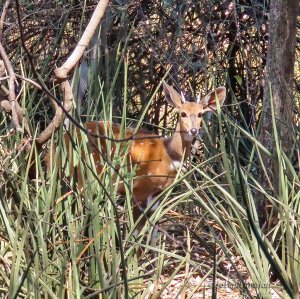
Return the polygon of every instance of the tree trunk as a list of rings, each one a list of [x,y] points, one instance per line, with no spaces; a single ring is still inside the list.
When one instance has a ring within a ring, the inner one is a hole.
[[[299,0],[270,0],[269,28],[269,39],[266,70],[266,76],[264,88],[263,107],[261,117],[261,126],[260,142],[272,153],[276,155],[275,142],[272,123],[271,104],[273,101],[275,118],[276,120],[279,138],[283,150],[287,152],[291,148],[292,136],[292,125],[293,87],[295,53],[297,17],[299,10]],[[269,157],[263,156],[264,163],[274,188],[268,182],[267,176],[263,173],[260,174],[260,183],[266,190],[277,193],[276,186],[278,187],[278,179],[275,159]],[[263,209],[265,215],[264,219],[265,221],[268,214],[264,202],[259,202],[258,206]]]

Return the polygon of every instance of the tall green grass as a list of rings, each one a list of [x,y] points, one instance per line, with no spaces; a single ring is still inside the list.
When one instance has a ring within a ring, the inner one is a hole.
[[[187,169],[179,173],[175,183],[159,195],[160,204],[138,236],[133,236],[137,225],[132,218],[132,180],[135,174],[134,168],[127,170],[125,157],[128,147],[123,147],[113,159],[102,160],[106,167],[101,177],[97,177],[95,162],[89,152],[84,133],[80,133],[84,142],[78,143],[76,133],[72,131],[73,146],[65,147],[63,127],[51,138],[50,147],[55,144],[57,151],[51,158],[55,163],[51,173],[45,174],[42,154],[35,157],[37,180],[29,181],[29,158],[20,145],[23,136],[19,133],[6,136],[10,125],[10,118],[2,112],[1,130],[0,209],[0,294],[9,298],[93,298],[148,298],[152,293],[157,299],[171,284],[173,279],[180,276],[184,282],[177,295],[188,293],[190,298],[206,285],[221,282],[230,284],[250,298],[272,298],[271,289],[280,291],[282,298],[297,298],[300,280],[299,252],[299,177],[287,155],[281,150],[274,123],[274,133],[277,146],[274,156],[278,162],[278,182],[270,175],[269,180],[279,186],[279,195],[270,195],[261,187],[256,172],[263,169],[263,162],[259,158],[262,152],[271,155],[255,137],[237,124],[225,113],[218,112],[211,127],[205,126],[206,132],[204,152],[202,161],[193,160]],[[115,62],[116,72],[111,86],[104,89],[100,78],[88,78],[91,89],[85,102],[85,119],[114,120],[114,83],[121,75],[124,83],[123,107],[120,122],[124,128],[130,124],[140,126],[146,109],[141,114],[141,119],[132,124],[127,112],[131,103],[127,96],[127,64],[119,57]],[[259,227],[258,212],[255,202],[258,193],[271,205],[278,220],[266,230]],[[127,187],[126,197],[121,199],[115,190],[116,174],[113,168],[120,168],[120,177],[116,180],[124,180]],[[80,168],[85,181],[83,190],[78,190],[76,174],[69,173],[68,162]],[[151,231],[158,225],[158,237],[154,246],[150,241]],[[190,289],[189,278],[202,275],[197,285]],[[248,149],[248,155],[241,156],[237,150],[243,146]],[[281,276],[281,282],[271,280],[271,272]],[[24,106],[34,104],[30,98],[24,98]],[[142,248],[141,258],[137,257],[138,248]],[[62,164],[62,176],[56,166]],[[153,95],[149,95],[149,102],[156,95],[158,88]],[[214,288],[216,298],[220,289]],[[107,132],[108,136],[113,138],[113,132]],[[162,275],[167,276],[165,281],[161,282]],[[80,117],[73,113],[79,122]],[[73,162],[68,160],[72,154]]]

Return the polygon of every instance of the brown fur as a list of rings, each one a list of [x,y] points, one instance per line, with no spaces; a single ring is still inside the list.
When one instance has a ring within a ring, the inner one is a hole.
[[[134,129],[128,128],[125,132],[121,132],[121,128],[119,125],[101,121],[89,122],[84,125],[88,132],[94,134],[101,136],[109,136],[108,131],[114,132],[111,137],[115,140],[127,138],[133,138],[129,142],[129,146],[126,157],[127,161],[127,166],[130,171],[130,165],[135,168],[135,175],[133,182],[134,218],[138,218],[154,196],[158,194],[172,184],[176,176],[178,165],[190,155],[191,144],[195,136],[201,125],[202,118],[202,114],[207,111],[216,109],[216,95],[218,95],[220,107],[222,106],[226,92],[224,87],[219,88],[209,94],[200,102],[196,103],[184,102],[182,98],[171,86],[164,84],[164,89],[167,101],[179,110],[179,120],[175,132],[172,137],[166,138],[141,130],[134,134]],[[108,142],[106,138],[102,137],[96,137],[88,134],[88,149],[92,155],[95,162],[97,175],[101,177],[104,165],[101,162],[101,156],[112,159],[115,153],[118,142],[111,141],[111,152],[108,152]],[[51,151],[49,150],[45,156],[45,160],[48,171],[51,171],[51,155],[55,154],[56,149],[54,146]],[[81,176],[81,172],[78,168],[77,174],[79,189],[84,188],[84,182]],[[70,147],[70,134],[66,133],[64,138],[67,150]],[[122,182],[117,186],[118,191],[121,195],[125,194],[124,184]],[[80,130],[76,129],[77,133],[78,144],[80,145],[82,140]],[[121,142],[121,149],[118,154],[124,152],[124,148],[128,143],[126,142]],[[74,168],[70,162],[70,175],[74,174]],[[69,160],[72,161],[72,156],[69,156]],[[85,152],[82,150],[82,157]]]

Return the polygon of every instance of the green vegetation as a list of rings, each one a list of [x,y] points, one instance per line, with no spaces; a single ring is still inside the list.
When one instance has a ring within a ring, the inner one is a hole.
[[[169,275],[170,279],[180,272],[186,281],[192,276],[204,272],[203,282],[213,274],[213,266],[215,262],[217,279],[239,286],[241,292],[254,296],[272,298],[269,288],[260,288],[259,285],[271,286],[270,273],[281,274],[287,286],[294,292],[299,284],[300,271],[299,262],[299,179],[290,160],[281,150],[278,141],[276,157],[278,164],[279,182],[272,182],[279,185],[280,194],[276,197],[268,195],[259,184],[256,173],[258,167],[263,167],[259,160],[262,150],[271,156],[255,138],[237,125],[224,112],[205,133],[209,140],[206,146],[215,150],[205,150],[206,156],[202,162],[195,160],[187,172],[179,174],[177,181],[160,195],[161,203],[136,240],[133,234],[135,227],[131,213],[131,196],[128,192],[123,205],[119,205],[120,198],[113,183],[114,170],[110,166],[123,166],[122,152],[109,163],[100,180],[95,177],[94,161],[81,160],[76,142],[74,148],[66,148],[63,143],[63,129],[50,140],[60,149],[54,159],[65,159],[70,150],[74,150],[74,164],[83,165],[87,182],[82,193],[76,187],[76,175],[65,182],[59,180],[57,168],[46,177],[42,167],[42,157],[38,156],[35,162],[39,180],[31,182],[28,177],[28,158],[17,146],[22,138],[21,133],[1,138],[1,150],[4,158],[1,165],[1,276],[2,292],[10,298],[29,297],[61,298],[67,294],[78,298],[100,294],[105,297],[129,298],[136,296],[143,298],[149,293],[153,281],[159,281],[161,274]],[[258,193],[262,194],[274,211],[268,230],[259,228],[255,200]],[[105,102],[106,95],[101,94],[91,96],[88,100],[91,116],[99,113],[93,110],[94,103],[104,101],[105,108],[98,118],[110,120],[113,101]],[[247,140],[247,146],[251,145],[247,163],[240,164],[236,150],[243,145],[243,140]],[[155,248],[150,245],[150,232],[158,222],[163,222]],[[134,173],[122,168],[121,174],[130,187]],[[139,247],[143,249],[142,258],[138,261],[136,254]],[[230,277],[226,277],[224,265],[232,268]],[[129,124],[124,108],[122,124]],[[276,270],[270,268],[270,259],[275,260]],[[250,214],[255,224],[255,233],[249,220]],[[68,178],[67,165],[61,172]],[[259,244],[256,234],[260,235],[264,245]],[[252,288],[246,283],[245,278],[257,287]],[[161,293],[168,285],[168,281],[160,289]],[[219,146],[214,146],[219,135]],[[202,246],[204,252],[196,253]],[[3,126],[8,117],[3,117]],[[124,97],[124,104],[129,101]]]
[[[54,144],[58,149],[51,159],[64,165],[60,174],[56,166],[46,175],[43,160],[45,150],[37,150],[34,142],[30,152],[26,152],[23,141],[27,138],[26,133],[13,131],[10,115],[0,110],[0,298],[151,298],[158,298],[180,278],[181,282],[176,294],[191,298],[196,294],[216,298],[224,285],[247,298],[277,298],[299,297],[300,275],[300,194],[299,161],[295,154],[299,152],[299,89],[294,92],[294,118],[288,121],[293,132],[293,143],[288,151],[283,149],[279,137],[274,110],[272,105],[273,133],[276,149],[273,153],[260,143],[257,130],[248,123],[250,112],[245,112],[243,93],[252,83],[245,73],[247,57],[236,59],[229,72],[223,71],[219,76],[210,59],[207,65],[208,84],[204,85],[205,74],[197,81],[195,74],[182,79],[186,74],[163,65],[156,76],[155,69],[143,74],[143,59],[133,62],[143,44],[140,40],[134,53],[134,39],[141,28],[130,19],[130,9],[127,14],[115,3],[117,11],[110,12],[116,19],[119,34],[115,38],[110,55],[87,61],[88,89],[83,100],[77,103],[72,112],[73,118],[80,123],[90,120],[105,120],[118,122],[124,127],[146,127],[166,135],[171,134],[175,121],[175,113],[164,105],[160,86],[162,78],[175,78],[179,72],[179,82],[183,81],[186,91],[201,86],[204,91],[220,82],[229,86],[228,103],[203,124],[203,141],[188,164],[183,166],[175,182],[159,195],[160,204],[137,237],[133,234],[138,224],[133,221],[131,188],[135,170],[128,170],[124,156],[127,148],[119,151],[114,158],[103,162],[105,169],[99,178],[95,172],[96,166],[85,142],[78,144],[76,134],[72,133],[73,147],[65,147],[63,136],[66,130],[61,126],[48,143],[48,149]],[[51,121],[53,114],[48,99],[44,92],[33,88],[28,82],[23,81],[20,105],[26,109],[32,135],[36,136]],[[38,70],[49,88],[51,82],[45,72],[50,73],[54,65],[66,57],[62,50],[56,62],[48,51],[48,59],[37,59]],[[77,176],[69,173],[68,160],[72,150],[73,165],[81,168],[85,179],[83,191],[78,189]],[[15,61],[15,65],[24,66],[24,77],[34,77],[25,52],[16,47],[20,62]],[[125,180],[127,188],[126,196],[122,198],[116,191],[115,168],[120,169],[118,180]],[[64,23],[66,33],[76,29],[73,17],[77,10],[71,11]],[[261,212],[256,201],[263,199],[269,211],[265,223],[260,223]],[[246,107],[253,107],[252,117],[259,117],[262,97],[258,96],[258,103],[253,101]],[[257,60],[266,56],[260,48],[259,56],[250,61],[257,67],[253,76],[262,77]],[[87,14],[85,10],[76,30],[77,34],[85,29]],[[36,180],[29,179],[31,157],[34,157]],[[263,172],[269,182],[269,191],[260,182],[258,174]],[[265,166],[266,156],[274,162],[273,174]],[[73,76],[73,86],[79,86],[80,67]],[[158,227],[156,243],[151,245],[151,232]],[[196,64],[185,69],[192,74],[200,68]],[[125,37],[119,32],[121,25],[127,22]],[[171,1],[164,1],[165,13],[169,13]],[[59,98],[59,89],[54,85],[50,91]],[[104,23],[100,36],[107,30],[113,25]],[[56,32],[55,44],[60,45],[62,36]],[[137,82],[147,91],[146,97],[140,93]],[[143,58],[151,70],[149,62],[153,57],[147,54]],[[253,89],[259,90],[258,80],[253,80]],[[193,54],[182,51],[182,59]],[[63,40],[72,44],[68,34]],[[191,286],[191,278],[199,278]],[[240,75],[240,63],[245,68]],[[106,134],[113,139],[112,131]],[[87,135],[80,133],[84,141]],[[65,126],[75,127],[72,122]],[[83,160],[81,151],[86,152]],[[37,35],[36,42],[41,43]]]

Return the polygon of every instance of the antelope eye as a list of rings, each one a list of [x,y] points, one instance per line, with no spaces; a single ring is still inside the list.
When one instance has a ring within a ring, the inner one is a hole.
[[[185,112],[181,112],[181,117],[185,118],[186,116],[187,118],[187,114]]]
[[[202,117],[202,113],[200,113],[202,112],[198,113],[198,118],[201,118]]]

